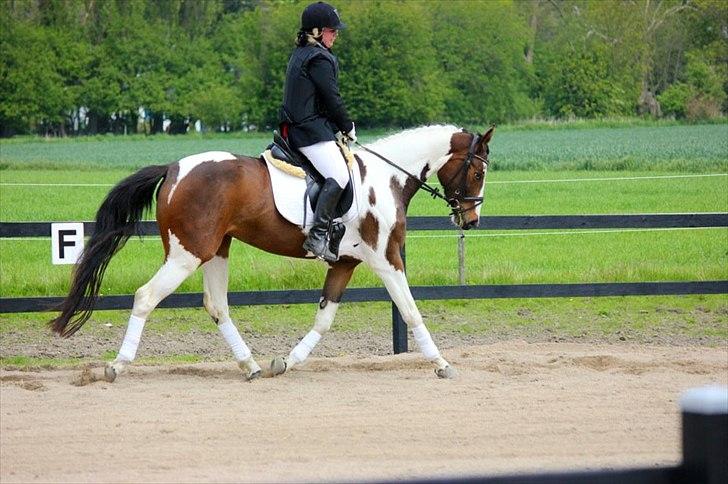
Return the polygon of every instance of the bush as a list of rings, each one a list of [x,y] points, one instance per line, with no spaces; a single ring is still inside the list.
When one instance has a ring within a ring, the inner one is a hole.
[[[626,95],[616,82],[610,78],[609,64],[604,54],[596,49],[572,53],[563,53],[553,56],[542,66],[539,74],[545,107],[550,115],[561,117],[594,117],[629,114],[632,107],[625,101]]]
[[[685,117],[692,121],[719,118],[721,115],[721,103],[715,98],[700,96],[695,96],[687,102]]]
[[[668,87],[663,93],[658,96],[664,114],[694,120],[715,118],[721,116],[721,107],[726,98],[722,85],[721,77],[713,66],[706,62],[700,52],[692,52],[687,54],[686,77],[687,82],[678,82]]]
[[[661,94],[657,96],[663,115],[669,116],[673,116],[677,118],[685,118],[688,103],[694,95],[692,87],[685,83],[680,82],[670,86]]]

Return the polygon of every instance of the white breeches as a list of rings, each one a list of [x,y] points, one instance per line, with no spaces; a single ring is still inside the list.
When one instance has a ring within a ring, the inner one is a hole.
[[[334,141],[324,141],[312,145],[298,148],[311,162],[321,175],[325,178],[333,178],[341,188],[344,188],[349,181],[349,177],[348,168],[339,148]]]

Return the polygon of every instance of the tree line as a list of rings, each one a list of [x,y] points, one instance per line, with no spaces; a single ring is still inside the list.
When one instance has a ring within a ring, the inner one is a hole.
[[[633,115],[697,119],[721,116],[728,111],[728,2],[721,0],[333,0],[348,28],[340,33],[334,51],[340,59],[340,87],[350,113],[360,127],[412,126],[432,122],[453,122],[463,125],[498,123],[536,117],[558,118]],[[0,134],[67,134],[187,132],[195,122],[206,130],[268,129],[276,124],[287,62],[306,0],[5,0],[0,10]]]

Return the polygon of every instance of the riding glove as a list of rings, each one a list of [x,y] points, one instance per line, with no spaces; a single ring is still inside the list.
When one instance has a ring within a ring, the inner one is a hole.
[[[346,135],[352,143],[357,141],[356,131],[355,130],[355,126],[353,122],[352,123],[352,127],[351,129]]]

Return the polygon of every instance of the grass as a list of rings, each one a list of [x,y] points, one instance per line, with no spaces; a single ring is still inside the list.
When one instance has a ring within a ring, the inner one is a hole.
[[[40,369],[70,369],[82,367],[90,364],[95,365],[100,365],[98,358],[63,358],[31,357],[19,355],[14,356],[0,357],[0,367],[7,370],[34,371]],[[161,365],[187,363],[191,364],[204,361],[199,355],[183,355],[147,356],[140,356],[135,362],[140,365]],[[101,360],[106,362],[111,361],[116,357],[116,352],[109,351],[108,353],[104,354]]]
[[[481,215],[633,213],[663,213],[728,211],[728,178],[725,174],[714,176],[685,177],[686,173],[672,172],[613,172],[561,171],[557,172],[523,171],[495,171],[488,174],[486,185],[486,202]],[[97,209],[113,184],[130,174],[126,171],[80,170],[53,171],[43,170],[9,170],[0,173],[0,184],[21,183],[51,184],[55,183],[100,184],[104,186],[28,186],[0,185],[0,221],[74,221],[93,220]],[[446,216],[449,211],[444,205],[421,192],[415,197],[408,212],[409,216]],[[563,182],[523,183],[530,180],[564,180]],[[611,180],[607,178],[634,178],[638,179]]]
[[[709,280],[728,279],[728,230],[721,228],[671,231],[581,232],[519,232],[475,233],[466,238],[466,271],[468,284],[502,284],[527,283]],[[50,266],[50,244],[48,240],[17,240],[5,239],[0,242],[0,261],[3,267],[2,292],[3,297],[62,295],[67,291],[72,266]],[[240,243],[232,245],[230,260],[230,290],[317,289],[322,287],[326,266],[315,262],[283,258],[265,253]],[[445,285],[458,284],[457,239],[452,233],[432,232],[411,233],[407,245],[408,277],[412,285]],[[163,262],[160,239],[131,239],[112,260],[101,288],[102,294],[130,294],[149,280]],[[350,287],[380,286],[381,282],[367,267],[362,266],[356,271]],[[179,287],[179,292],[201,292],[201,275],[199,271]]]

